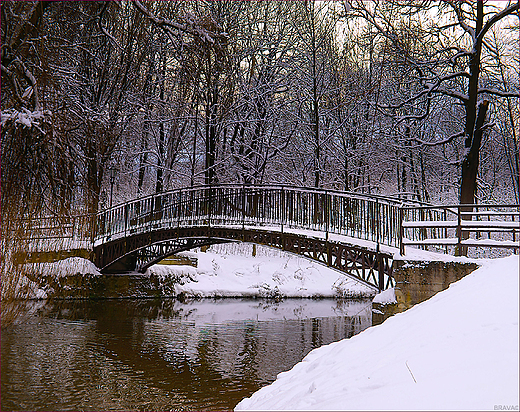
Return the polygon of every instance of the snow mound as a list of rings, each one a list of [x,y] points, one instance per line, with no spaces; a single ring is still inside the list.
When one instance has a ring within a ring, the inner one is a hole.
[[[272,255],[261,253],[254,257],[250,255],[225,255],[209,251],[197,253],[198,267],[167,265],[154,265],[148,270],[152,273],[168,276],[175,275],[183,280],[174,286],[177,294],[182,293],[188,296],[209,297],[248,297],[252,296],[269,298],[286,297],[305,297],[372,298],[375,293],[373,289],[336,271],[319,264],[297,256],[284,254]]]
[[[94,263],[86,259],[79,257],[72,257],[54,262],[36,263],[26,264],[26,270],[38,273],[42,276],[50,276],[54,278],[69,276],[77,274],[83,274],[100,275],[99,269],[94,264]]]
[[[240,402],[234,410],[490,410],[508,407],[512,410],[518,410],[519,394],[519,265],[518,255],[485,263],[482,267],[428,300],[386,320],[383,324],[368,329],[350,339],[340,341],[314,350],[289,371],[279,374],[275,382]]]
[[[381,292],[374,297],[373,302],[373,303],[384,304],[391,304],[396,303],[395,290],[394,288],[390,288],[386,290]]]
[[[16,286],[17,291],[17,296],[22,296],[28,299],[33,299],[40,300],[49,298],[53,293],[53,288],[51,284],[61,278],[77,275],[84,275],[101,276],[99,269],[89,260],[79,257],[73,257],[53,262],[31,263],[24,264],[22,270],[25,276],[21,276]],[[42,282],[42,278],[47,280]]]

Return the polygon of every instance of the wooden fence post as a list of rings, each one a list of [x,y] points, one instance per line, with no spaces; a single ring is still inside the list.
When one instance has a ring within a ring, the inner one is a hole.
[[[404,257],[405,251],[405,246],[403,242],[404,233],[403,220],[404,216],[404,212],[402,206],[398,206],[399,214],[399,241],[400,255]]]
[[[461,207],[459,204],[457,207],[457,225],[456,229],[457,243],[455,254],[457,256],[462,256],[463,254],[462,246],[461,242],[462,238],[462,234],[461,215]]]

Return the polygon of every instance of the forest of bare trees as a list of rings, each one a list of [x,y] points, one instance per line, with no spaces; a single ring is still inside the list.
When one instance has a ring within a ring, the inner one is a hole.
[[[184,186],[238,182],[248,184],[283,183],[389,195],[433,203],[519,202],[518,112],[519,46],[518,2],[446,1],[135,1],[114,2],[39,2],[1,1],[2,142],[2,222],[4,235],[18,218],[31,216],[93,213],[121,201]]]

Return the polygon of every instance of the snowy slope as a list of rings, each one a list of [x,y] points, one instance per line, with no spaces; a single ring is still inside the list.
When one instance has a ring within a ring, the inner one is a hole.
[[[290,371],[279,374],[276,381],[238,404],[235,410],[489,410],[507,407],[518,410],[519,400],[519,265],[518,255],[489,262],[479,269],[428,300],[403,313],[391,317],[382,324],[368,329],[350,339],[337,342],[314,350]]]
[[[197,257],[198,261],[197,268],[186,266],[162,265],[155,265],[149,268],[147,272],[163,277],[173,274],[184,276],[184,284],[175,285],[176,294],[182,293],[203,297],[245,297],[249,296],[270,297],[282,296],[289,297],[374,297],[376,290],[367,286],[335,270],[301,257],[265,248],[258,248],[259,253],[254,258],[250,253],[243,253],[249,245],[236,245],[235,250],[230,250],[228,255],[225,247],[213,247],[206,252],[188,252],[190,256]],[[233,248],[232,244],[227,248]]]

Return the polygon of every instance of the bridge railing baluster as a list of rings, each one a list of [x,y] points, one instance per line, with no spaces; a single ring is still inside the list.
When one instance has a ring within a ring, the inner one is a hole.
[[[356,212],[354,216],[354,218],[356,221],[356,236],[363,239],[362,234],[365,216],[364,211],[364,202],[356,199],[355,201],[356,207]]]
[[[364,235],[366,240],[369,240],[374,241],[373,221],[374,217],[373,203],[369,200],[365,201],[367,213],[367,217],[365,231]]]
[[[359,206],[356,211],[357,212],[354,216],[354,217],[356,221],[356,236],[360,238],[363,238],[362,234],[363,230],[365,214],[364,213],[364,201],[355,200],[356,206]]]
[[[358,206],[358,200],[356,199],[352,199],[350,203],[351,203],[351,208],[352,228],[352,233],[354,238],[354,236],[358,236],[360,235],[359,230],[359,224],[358,224],[361,217],[358,213],[359,213]]]
[[[308,218],[311,212],[310,209],[311,205],[309,201],[309,193],[305,193],[301,195],[304,205],[303,209],[304,215],[299,223],[304,225],[304,227],[308,227],[310,226],[310,222]]]
[[[365,217],[366,217],[364,230],[364,237],[367,241],[367,237],[369,238],[368,240],[373,240],[371,231],[372,226],[373,212],[372,207],[372,203],[368,201],[364,201],[365,205],[366,214]]]

